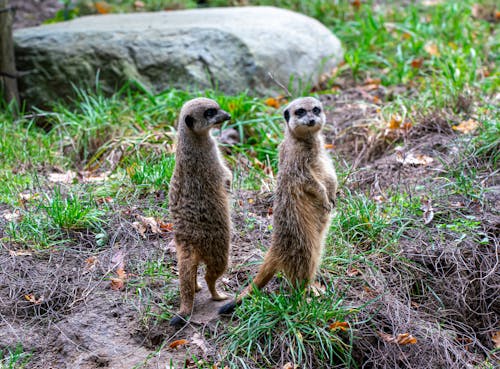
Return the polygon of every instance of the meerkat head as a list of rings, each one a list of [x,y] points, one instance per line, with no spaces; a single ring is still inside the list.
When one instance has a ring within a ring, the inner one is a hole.
[[[288,128],[295,136],[302,137],[313,134],[321,130],[325,123],[325,116],[321,102],[315,98],[311,97],[306,97],[293,100],[286,108],[284,111],[284,117]]]
[[[206,98],[195,98],[185,103],[181,110],[179,120],[179,125],[184,125],[192,131],[198,134],[206,133],[215,125],[231,119],[230,114],[219,108],[219,105],[213,100]]]

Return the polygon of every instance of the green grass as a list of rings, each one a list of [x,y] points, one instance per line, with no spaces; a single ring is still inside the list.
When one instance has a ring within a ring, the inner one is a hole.
[[[29,363],[30,359],[32,355],[29,353],[24,352],[23,348],[20,344],[13,349],[9,348],[4,349],[0,349],[0,369],[21,369],[26,368]]]
[[[236,368],[246,367],[246,360],[262,367],[280,367],[289,362],[299,366],[306,365],[317,367],[331,367],[342,364],[350,365],[350,341],[352,337],[352,330],[347,328],[345,333],[340,329],[329,329],[331,323],[350,321],[349,315],[354,312],[348,309],[343,303],[342,298],[336,295],[332,288],[328,287],[324,295],[314,296],[300,289],[287,290],[282,287],[278,292],[267,295],[256,289],[237,309],[235,314],[239,324],[228,327],[228,331],[220,337],[220,341],[229,354],[225,363]]]

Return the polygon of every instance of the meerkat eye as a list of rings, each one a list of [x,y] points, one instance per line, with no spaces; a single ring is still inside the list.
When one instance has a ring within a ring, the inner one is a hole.
[[[296,116],[301,117],[305,115],[306,114],[306,110],[302,108],[301,108],[297,110],[296,109],[295,114]]]
[[[315,115],[319,115],[321,113],[321,109],[318,107],[314,107],[312,111]]]
[[[204,117],[206,118],[210,118],[214,117],[217,113],[217,109],[213,108],[211,108],[207,109],[204,113]]]

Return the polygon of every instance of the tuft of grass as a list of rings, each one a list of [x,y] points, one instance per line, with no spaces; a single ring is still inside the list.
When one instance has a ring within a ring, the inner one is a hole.
[[[0,369],[21,369],[26,368],[29,362],[32,355],[29,353],[24,352],[22,345],[17,345],[14,349],[8,348],[1,350],[0,348]]]
[[[70,193],[65,196],[61,193],[60,188],[56,187],[51,198],[46,194],[46,205],[42,206],[52,224],[65,230],[99,229],[103,221],[104,212],[97,208],[91,199],[86,199],[82,196],[74,193]]]
[[[267,295],[256,289],[235,312],[238,322],[235,326],[229,326],[227,332],[221,335],[219,340],[225,344],[224,350],[228,353],[226,357],[231,367],[247,367],[248,361],[253,362],[261,367],[280,367],[289,362],[302,367],[315,367],[329,368],[342,365],[350,366],[350,343],[352,339],[352,332],[346,328],[346,332],[330,328],[330,324],[337,322],[345,322],[348,316],[352,311],[342,305],[343,300],[329,287],[324,295],[316,296],[309,296],[304,289],[296,289],[286,290],[282,287],[277,293]]]
[[[140,159],[131,163],[126,169],[126,171],[133,185],[138,187],[139,189],[144,188],[150,188],[153,190],[163,190],[168,191],[169,185],[175,166],[175,159],[174,155],[164,155],[156,159],[142,160]]]

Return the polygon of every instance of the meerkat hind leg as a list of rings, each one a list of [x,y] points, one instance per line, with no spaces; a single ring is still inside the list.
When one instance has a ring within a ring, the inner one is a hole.
[[[216,286],[216,282],[218,278],[222,275],[225,269],[225,265],[216,265],[218,266],[211,265],[207,265],[205,277],[206,282],[209,290],[214,301],[220,301],[225,300],[229,297],[227,295],[221,292],[217,291]]]
[[[177,326],[184,323],[185,319],[184,318],[190,315],[193,307],[194,299],[196,278],[198,262],[197,257],[192,255],[187,257],[179,246],[178,248],[178,259],[179,281],[180,297],[181,303],[179,311],[177,315],[170,320],[170,325]]]

